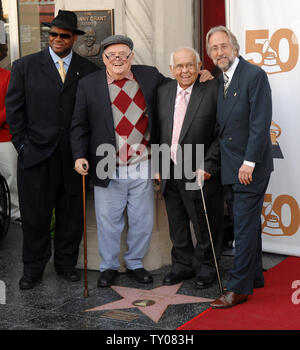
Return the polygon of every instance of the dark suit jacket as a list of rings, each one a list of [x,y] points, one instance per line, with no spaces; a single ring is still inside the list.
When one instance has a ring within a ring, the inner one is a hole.
[[[262,69],[255,65],[249,63],[240,56],[240,61],[236,69],[228,90],[226,98],[224,100],[223,87],[223,73],[220,77],[220,86],[218,98],[218,122],[220,126],[220,140],[221,158],[222,180],[223,184],[232,184],[239,183],[238,176],[239,170],[245,160],[255,162],[256,165],[253,176],[254,181],[262,178],[268,176],[273,170],[272,146],[270,136],[270,129],[272,118],[272,109],[271,90],[266,73]]]
[[[192,145],[192,152],[187,154],[183,154],[182,163],[188,162],[187,166],[192,168],[193,173],[197,170],[196,161],[196,145],[204,145],[204,169],[213,176],[212,180],[205,182],[204,190],[207,194],[213,192],[215,187],[219,187],[220,183],[220,163],[219,148],[216,125],[218,82],[215,80],[204,83],[199,83],[198,78],[194,85],[179,139],[179,143],[183,149],[185,145]],[[158,89],[158,102],[157,100],[159,140],[160,145],[166,144],[171,147],[173,128],[173,120],[177,88],[177,81],[172,81],[165,84]],[[162,178],[161,187],[161,191],[164,192],[166,181],[161,174]],[[193,191],[193,195],[200,195],[200,189]],[[160,172],[164,165],[160,164]],[[194,178],[191,182],[195,182]],[[183,179],[187,182],[189,180]]]
[[[106,71],[102,70],[86,77],[79,82],[75,107],[72,121],[71,136],[71,143],[74,160],[85,158],[89,160],[90,166],[90,175],[93,183],[98,186],[107,187],[110,181],[110,175],[104,179],[99,179],[96,174],[96,170],[97,164],[107,155],[96,156],[98,146],[105,144],[110,145],[116,149],[115,130],[108,85]],[[144,96],[148,111],[150,133],[152,133],[154,117],[154,112],[156,101],[157,87],[168,79],[161,75],[155,67],[136,65],[131,68],[132,71],[139,84]]]
[[[12,141],[19,154],[19,165],[24,168],[28,168],[35,165],[48,158],[55,150],[59,142],[64,143],[63,149],[72,166],[72,157],[69,139],[70,125],[74,106],[77,87],[79,79],[88,74],[99,69],[92,63],[73,52],[73,57],[66,77],[65,84],[63,84],[53,61],[48,48],[40,52],[26,56],[14,62],[12,67],[11,78],[6,98],[7,119],[12,135]]]

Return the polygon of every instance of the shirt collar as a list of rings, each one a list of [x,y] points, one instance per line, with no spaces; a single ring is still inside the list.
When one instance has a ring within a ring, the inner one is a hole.
[[[51,47],[49,47],[49,52],[55,64],[62,58],[60,57],[53,51]],[[72,59],[73,53],[72,49],[71,51],[67,56],[63,58],[64,64],[66,64],[68,68],[70,64]]]
[[[108,85],[112,84],[115,80],[114,78],[110,76],[107,70],[106,71],[107,81]],[[134,79],[134,77],[132,71],[128,71],[130,72],[125,76],[125,80],[126,79],[133,81]]]
[[[234,74],[235,70],[239,63],[239,58],[237,57],[235,57],[235,59],[233,63],[229,69],[225,72],[222,74],[226,73],[227,77],[228,75],[229,81],[230,82]]]
[[[186,89],[183,89],[179,84],[178,82],[177,87],[177,96],[184,90],[190,95],[192,92],[194,84],[193,84]]]

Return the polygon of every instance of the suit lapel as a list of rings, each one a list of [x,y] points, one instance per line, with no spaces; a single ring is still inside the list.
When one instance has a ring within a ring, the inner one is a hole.
[[[82,76],[81,68],[82,66],[80,59],[79,61],[79,57],[74,51],[73,53],[72,59],[66,76],[66,78],[63,87],[63,89],[65,89],[75,81],[81,78]]]
[[[175,104],[176,100],[177,88],[177,81],[174,81],[173,84],[172,89],[169,90],[167,99],[166,100],[166,110],[169,111],[168,116],[168,125],[167,123],[168,129],[168,134],[170,138],[170,146],[172,142],[173,129],[174,123]]]
[[[177,88],[177,81],[173,81],[171,87],[168,91],[164,105],[164,107],[167,112],[168,120],[167,124],[167,128],[168,136],[170,141],[170,145],[171,145],[172,139],[174,120],[175,104],[176,100]]]
[[[115,131],[114,120],[112,111],[110,98],[108,85],[107,80],[106,71],[107,70],[103,69],[97,72],[98,76],[97,80],[95,80],[95,85],[90,89],[93,89],[95,93],[95,99],[94,103],[98,104],[100,103],[99,107],[97,107],[99,110],[99,116],[105,119],[106,126],[112,137],[116,136],[115,135]]]
[[[153,92],[151,87],[149,87],[149,76],[144,74],[144,72],[139,69],[138,70],[138,66],[134,65],[130,68],[134,76],[137,81],[140,88],[144,97],[144,98],[147,108],[149,120],[149,129],[151,132],[152,128],[152,118],[151,120],[152,115],[150,115],[151,107],[149,103],[152,99],[151,94],[152,96],[152,91]]]
[[[179,145],[182,142],[188,130],[189,129],[198,109],[198,108],[202,101],[204,96],[204,84],[200,85],[199,81],[196,81],[193,88],[189,103],[187,109],[182,128],[179,140]]]
[[[62,88],[63,84],[59,74],[54,62],[53,61],[49,52],[49,49],[47,48],[41,52],[41,64],[42,70],[46,76],[58,83]]]
[[[41,63],[43,72],[49,77],[54,80],[61,86],[63,90],[65,89],[75,81],[82,77],[82,68],[81,70],[82,65],[79,59],[79,57],[74,51],[72,58],[66,77],[64,84],[62,82],[61,78],[50,54],[48,48],[41,52],[42,56]]]
[[[240,57],[240,61],[234,73],[232,80],[228,89],[226,98],[224,98],[223,91],[223,87],[224,85],[223,74],[220,79],[221,81],[219,92],[218,101],[218,106],[219,116],[218,120],[221,127],[220,132],[221,134],[224,129],[226,124],[230,117],[232,110],[239,99],[240,93],[240,75],[244,65],[244,60]]]

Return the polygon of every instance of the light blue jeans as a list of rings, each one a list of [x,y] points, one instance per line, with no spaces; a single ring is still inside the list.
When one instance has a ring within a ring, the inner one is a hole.
[[[99,253],[101,257],[100,272],[104,271],[108,269],[119,270],[120,266],[119,257],[120,253],[121,235],[125,225],[125,209],[127,209],[128,222],[127,243],[128,249],[124,256],[124,260],[128,269],[137,269],[143,267],[143,259],[147,252],[149,245],[153,228],[154,202],[154,196],[153,183],[149,176],[142,176],[142,178],[136,178],[137,171],[144,167],[144,170],[150,169],[150,162],[146,161],[133,166],[117,168],[115,174],[108,187],[104,188],[96,186],[94,187],[95,201],[95,209],[97,224]]]

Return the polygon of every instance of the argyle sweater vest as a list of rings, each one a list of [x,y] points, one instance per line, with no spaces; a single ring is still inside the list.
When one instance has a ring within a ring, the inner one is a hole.
[[[147,109],[144,97],[137,81],[135,80],[129,80],[125,78],[119,81],[115,81],[111,84],[109,84],[109,91],[114,122],[116,138],[116,142],[117,164],[121,166],[134,164],[146,159],[149,159],[150,145],[149,119],[147,113]]]

